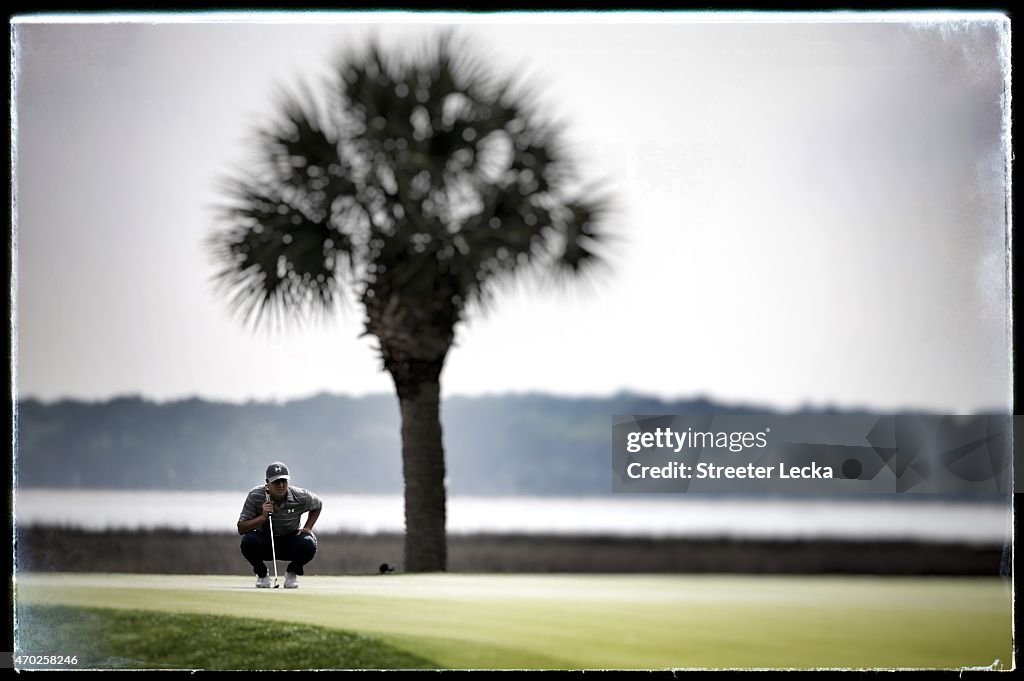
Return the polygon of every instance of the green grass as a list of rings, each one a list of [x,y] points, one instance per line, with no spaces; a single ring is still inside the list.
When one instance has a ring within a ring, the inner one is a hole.
[[[991,666],[1010,668],[1012,651],[1010,594],[1005,581],[993,578],[688,575],[472,575],[306,576],[299,591],[253,589],[249,576],[19,574],[16,580],[18,605],[62,605],[255,618],[276,629],[292,622],[362,635],[439,667],[497,669],[520,668],[584,669],[805,668],[880,669],[907,668],[950,669]],[[282,667],[297,668],[300,656],[277,658]],[[312,666],[326,668],[336,665],[314,657]],[[195,647],[206,645],[198,635],[191,638]]]
[[[438,667],[435,663],[399,650],[363,635],[321,627],[253,618],[58,606],[26,606],[19,611],[19,621],[24,636],[19,637],[18,650],[23,654],[49,654],[76,655],[78,669],[109,669],[113,668],[241,670],[262,669],[429,669]]]

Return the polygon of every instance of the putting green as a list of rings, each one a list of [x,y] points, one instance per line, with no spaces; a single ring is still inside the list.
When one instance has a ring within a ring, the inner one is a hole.
[[[256,590],[249,577],[157,575],[20,573],[15,581],[18,602],[263,617],[272,633],[275,621],[292,621],[360,632],[449,668],[659,669],[680,668],[835,668],[852,669],[1010,667],[1012,646],[1010,594],[1005,582],[995,578],[667,575],[468,575],[306,576],[298,590]]]

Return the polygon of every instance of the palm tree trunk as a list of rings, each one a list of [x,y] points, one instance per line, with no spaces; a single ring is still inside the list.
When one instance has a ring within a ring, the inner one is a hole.
[[[392,371],[399,397],[402,422],[402,450],[405,491],[405,569],[409,572],[430,572],[446,570],[446,508],[445,467],[440,418],[440,365],[434,372],[400,372]]]

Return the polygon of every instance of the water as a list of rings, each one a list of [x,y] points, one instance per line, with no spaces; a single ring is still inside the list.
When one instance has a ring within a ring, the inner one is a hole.
[[[716,537],[793,539],[901,539],[968,542],[981,544],[1002,543],[1011,530],[1010,508],[998,503],[851,500],[713,499],[698,497],[629,497],[454,497],[448,503],[448,531],[453,534],[500,533],[600,535],[655,537]],[[95,530],[172,528],[200,532],[234,532],[246,492],[196,492],[18,489],[14,500],[17,525],[55,525]],[[396,533],[404,530],[403,500],[400,495],[324,494],[324,510],[315,527],[318,532]]]

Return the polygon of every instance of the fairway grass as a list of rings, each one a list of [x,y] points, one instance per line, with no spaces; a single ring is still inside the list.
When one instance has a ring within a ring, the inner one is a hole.
[[[865,669],[990,667],[1010,669],[1012,646],[1010,596],[1006,582],[994,578],[666,575],[460,575],[306,576],[299,590],[254,590],[250,577],[158,575],[19,573],[15,590],[19,605],[53,605],[261,618],[271,631],[288,623],[316,626],[366,637],[439,668],[516,669],[822,668]],[[58,654],[75,651],[32,650],[36,654]],[[326,658],[318,667],[333,668]]]

